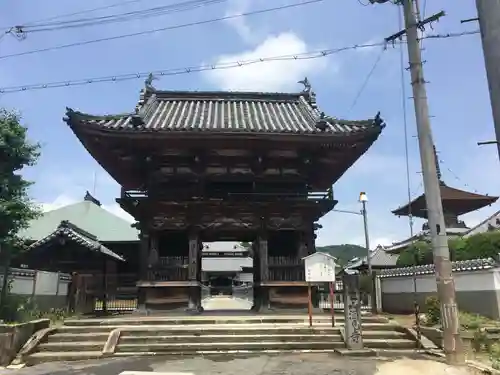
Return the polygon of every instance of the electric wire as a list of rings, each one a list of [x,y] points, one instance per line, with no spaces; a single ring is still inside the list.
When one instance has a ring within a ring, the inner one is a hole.
[[[379,54],[377,56],[374,63],[365,79],[357,92],[355,97],[350,107],[349,108],[348,113],[352,112],[351,111],[356,105],[359,99],[367,86],[368,83],[370,79],[374,73],[384,53],[387,49],[387,45],[384,45],[381,50]]]
[[[145,0],[125,0],[127,1],[122,1],[104,6],[68,13],[61,14],[40,19],[32,21],[22,23],[21,26],[30,26],[38,24],[44,22],[46,22],[61,18],[72,17],[78,15],[90,13],[98,11],[105,10],[125,5],[133,3],[139,3]],[[9,29],[14,26],[0,26],[0,29]]]
[[[12,86],[0,87],[0,94],[5,94],[35,90],[75,86],[79,86],[96,83],[117,82],[146,78],[151,74],[158,77],[173,76],[215,70],[221,70],[242,67],[255,64],[280,61],[294,61],[307,60],[321,58],[346,51],[352,50],[385,46],[388,43],[384,42],[372,43],[358,44],[337,48],[326,49],[302,53],[268,57],[214,64],[208,64],[202,65],[161,70],[117,75],[113,75],[82,79],[61,81],[55,81],[44,83]],[[433,39],[442,39],[453,38],[462,36],[462,33],[451,33],[440,36],[438,35],[433,35]],[[406,44],[403,42],[391,42],[391,44]],[[429,38],[428,34],[425,38]]]
[[[17,26],[24,34],[31,33],[56,31],[93,26],[97,26],[120,22],[125,22],[162,16],[175,13],[187,11],[215,4],[227,2],[229,0],[191,0],[173,4],[138,10],[115,14],[107,15],[96,17],[91,17],[74,20],[66,20],[43,24],[39,24],[32,26]]]
[[[4,59],[29,55],[51,51],[93,44],[108,41],[112,41],[132,37],[151,34],[159,32],[167,31],[189,27],[210,24],[218,22],[255,15],[273,12],[312,4],[321,2],[324,0],[309,0],[296,3],[286,5],[243,13],[205,20],[175,25],[132,33],[119,35],[72,43],[38,49],[4,55],[0,55],[0,59]]]
[[[452,176],[454,178],[467,189],[470,190],[471,190],[475,193],[479,194],[480,192],[476,189],[475,188],[470,186],[469,184],[464,181],[449,167],[447,165],[443,160],[442,158],[438,157],[438,161],[442,166],[444,163],[445,168]]]

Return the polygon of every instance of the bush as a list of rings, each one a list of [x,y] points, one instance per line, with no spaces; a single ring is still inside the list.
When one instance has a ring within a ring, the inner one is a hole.
[[[440,303],[437,297],[433,296],[429,296],[425,301],[426,311],[425,315],[426,315],[427,324],[431,326],[433,326],[439,324],[441,320]]]
[[[500,343],[496,343],[492,345],[491,345],[489,353],[491,362],[492,362],[492,367],[495,369],[500,370]]]

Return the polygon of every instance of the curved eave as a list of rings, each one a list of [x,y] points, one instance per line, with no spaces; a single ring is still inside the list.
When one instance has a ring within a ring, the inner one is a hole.
[[[492,204],[498,200],[498,197],[475,194],[441,185],[441,190],[443,211],[453,213],[459,216],[470,212],[475,211]],[[391,211],[394,215],[401,216],[409,216],[410,214],[415,217],[427,219],[427,209],[425,197],[424,193],[411,202],[395,210]],[[450,196],[451,194],[446,194],[451,191],[454,196]],[[449,191],[442,191],[446,189]]]
[[[372,136],[379,137],[386,124],[376,124],[373,119],[355,121],[335,119],[327,120],[329,124],[327,131],[292,131],[286,130],[275,131],[244,129],[233,129],[229,130],[224,128],[216,129],[210,128],[168,129],[132,125],[131,120],[135,115],[127,114],[97,116],[75,111],[68,108],[64,120],[77,136],[98,135],[109,136],[119,138],[132,136],[138,138],[163,137],[176,138],[218,137],[238,137],[245,138],[257,136],[269,138],[278,137],[280,141],[285,138],[299,140],[308,140],[314,142],[322,142],[330,140],[347,139],[358,139]],[[117,125],[127,122],[128,126]],[[349,126],[348,131],[342,129]]]

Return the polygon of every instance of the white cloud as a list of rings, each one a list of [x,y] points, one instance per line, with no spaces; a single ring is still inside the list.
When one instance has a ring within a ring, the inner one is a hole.
[[[255,42],[256,38],[255,34],[247,23],[245,17],[239,17],[235,18],[231,18],[227,20],[227,23],[231,25],[236,31],[241,38],[246,42],[250,43]],[[231,0],[228,5],[225,15],[226,17],[242,15],[250,10],[250,6],[251,0]]]
[[[80,202],[82,199],[77,199],[68,195],[64,194],[59,196],[52,202],[41,203],[39,204],[44,212],[53,210],[58,209],[65,206]],[[130,222],[134,222],[135,220],[132,216],[125,211],[116,203],[110,204],[102,204],[102,208],[115,215],[125,220]]]
[[[240,91],[284,91],[288,90],[297,91],[297,81],[322,70],[327,66],[326,58],[297,61],[296,60],[263,62],[225,70],[214,70],[206,72],[207,78],[223,90]],[[308,44],[293,32],[286,32],[275,36],[270,36],[261,43],[255,49],[232,55],[224,55],[219,57],[215,63],[222,64],[238,61],[257,60],[262,58],[305,53],[309,51]]]

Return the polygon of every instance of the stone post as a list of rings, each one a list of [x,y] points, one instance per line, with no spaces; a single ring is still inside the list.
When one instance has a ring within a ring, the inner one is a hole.
[[[345,325],[345,332],[344,332],[346,347],[351,350],[359,350],[363,349],[362,328],[361,311],[360,306],[361,302],[360,297],[360,289],[359,274],[351,275],[345,274],[343,277],[343,295],[344,303]]]

